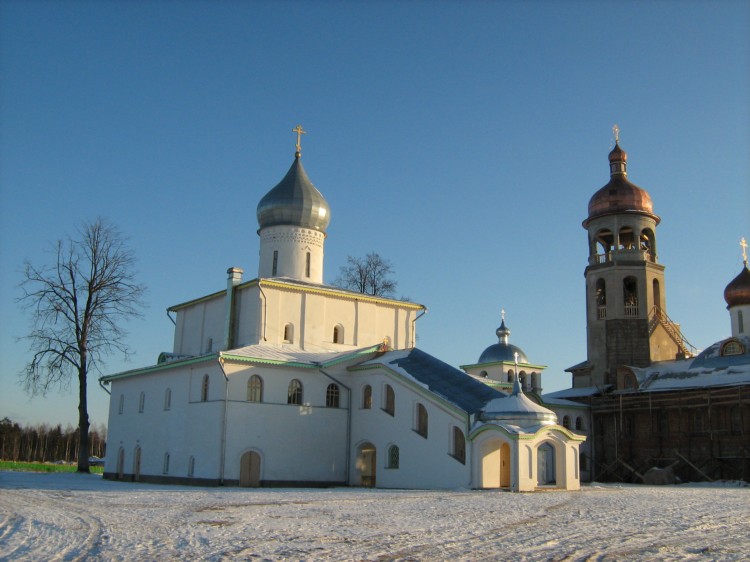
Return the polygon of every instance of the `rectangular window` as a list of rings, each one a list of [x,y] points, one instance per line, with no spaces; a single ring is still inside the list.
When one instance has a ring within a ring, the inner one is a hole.
[[[311,258],[311,253],[307,251],[306,258],[306,277],[310,278]]]
[[[272,276],[276,276],[277,275],[278,257],[278,251],[275,250],[273,254],[272,275]]]

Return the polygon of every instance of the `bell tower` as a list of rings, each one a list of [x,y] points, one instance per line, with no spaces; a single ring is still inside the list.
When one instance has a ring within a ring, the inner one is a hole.
[[[672,359],[691,354],[677,326],[666,315],[666,294],[664,282],[664,266],[658,263],[656,230],[661,218],[654,214],[652,200],[647,192],[629,181],[627,171],[627,153],[619,146],[619,128],[615,127],[615,146],[609,154],[610,181],[593,195],[588,204],[588,217],[582,223],[588,234],[588,264],[585,270],[588,361],[572,368],[574,387],[615,384],[617,379],[617,368],[621,366],[645,367],[656,361]]]

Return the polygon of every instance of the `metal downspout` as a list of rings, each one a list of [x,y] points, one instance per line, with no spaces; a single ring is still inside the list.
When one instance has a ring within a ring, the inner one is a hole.
[[[428,309],[424,307],[420,315],[416,316],[412,322],[411,343],[411,348],[414,348],[416,345],[416,322],[423,316],[427,313]]]
[[[351,427],[352,405],[352,389],[331,375],[327,373],[319,366],[319,371],[324,375],[346,389],[348,394],[347,417],[346,455],[345,460],[345,466],[346,482],[348,486],[350,482],[350,464],[351,442]]]
[[[263,341],[267,341],[266,338],[266,322],[267,298],[263,290],[260,279],[258,282],[258,287],[263,298],[262,307],[262,311],[261,320],[262,324],[261,328]]]
[[[107,394],[111,396],[111,391],[105,387],[101,380],[98,380],[99,385]]]
[[[227,425],[228,403],[228,378],[223,366],[223,359],[220,355],[218,362],[225,380],[225,386],[222,422],[221,451],[220,454],[220,462],[219,485],[224,486],[225,463],[226,449]]]

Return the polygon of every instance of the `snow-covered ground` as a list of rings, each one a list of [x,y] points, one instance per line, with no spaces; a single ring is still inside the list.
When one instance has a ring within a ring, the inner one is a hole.
[[[394,491],[341,488],[320,490],[282,489],[196,488],[110,482],[93,475],[0,472],[0,560],[281,560],[590,560],[746,560],[750,551],[750,488],[734,482],[708,486],[686,485],[666,487],[591,485],[578,492],[550,492],[515,494],[492,491]]]

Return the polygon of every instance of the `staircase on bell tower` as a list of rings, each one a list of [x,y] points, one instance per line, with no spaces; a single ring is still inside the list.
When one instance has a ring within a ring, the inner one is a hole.
[[[619,366],[645,367],[655,361],[668,360],[691,355],[694,349],[683,339],[678,325],[672,322],[666,314],[666,294],[664,282],[664,266],[658,263],[656,228],[661,219],[654,214],[650,195],[627,179],[627,154],[619,145],[619,129],[615,126],[615,148],[609,153],[610,181],[593,195],[588,206],[588,217],[582,223],[588,234],[588,265],[585,270],[586,287],[587,335],[588,361],[571,369],[574,387],[614,384]]]

